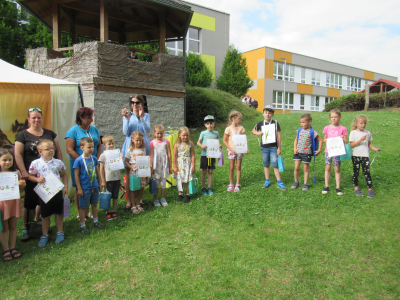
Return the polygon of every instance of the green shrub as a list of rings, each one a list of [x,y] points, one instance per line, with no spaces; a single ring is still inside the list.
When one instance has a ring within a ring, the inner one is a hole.
[[[232,110],[239,110],[243,115],[243,119],[252,118],[258,116],[262,117],[261,113],[256,110],[245,105],[237,98],[230,94],[216,89],[212,89],[187,86],[186,90],[187,124],[191,128],[203,126],[204,117],[209,114],[213,115],[217,122],[227,122],[229,112]]]
[[[343,96],[332,101],[328,104],[325,105],[325,111],[327,112],[333,109],[337,108],[343,111],[359,111],[364,109],[365,105],[365,93],[357,93]],[[394,92],[383,93],[375,94],[370,94],[370,101],[369,108],[400,107],[400,91],[396,91]]]
[[[188,85],[192,86],[209,88],[211,85],[213,75],[208,65],[203,61],[199,55],[192,53],[188,53],[186,60],[186,81]]]

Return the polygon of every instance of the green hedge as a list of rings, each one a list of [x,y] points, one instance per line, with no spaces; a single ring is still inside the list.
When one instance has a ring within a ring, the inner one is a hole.
[[[243,104],[239,99],[228,93],[215,89],[204,88],[187,86],[186,88],[187,126],[193,128],[203,126],[204,117],[208,115],[213,115],[217,122],[227,122],[229,113],[232,110],[239,110],[243,115],[243,119],[252,118],[262,114],[258,111]]]
[[[343,111],[359,111],[364,109],[365,103],[365,93],[358,93],[344,96],[336,99],[325,105],[325,111],[327,112],[333,109],[337,108]],[[375,94],[370,94],[370,101],[369,108],[400,107],[400,91],[396,91],[394,92],[383,93]]]

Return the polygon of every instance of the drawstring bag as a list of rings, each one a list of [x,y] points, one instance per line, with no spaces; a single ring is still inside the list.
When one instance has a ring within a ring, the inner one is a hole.
[[[130,175],[130,190],[132,191],[136,191],[141,189],[141,178],[136,175]]]
[[[220,152],[220,156],[218,160],[218,166],[223,166],[224,164],[224,155],[222,149]]]
[[[351,148],[350,144],[346,144],[345,146],[346,154],[342,155],[340,155],[340,160],[343,161],[348,160],[352,160],[351,155]]]
[[[70,199],[66,196],[64,197],[63,212],[63,218],[70,218]]]
[[[193,178],[190,182],[189,180],[189,194],[194,194],[198,193],[198,189],[197,184],[198,184],[198,180],[197,178]]]
[[[283,158],[284,157],[280,156],[278,158],[278,164],[279,172],[283,172],[285,171],[285,167]]]
[[[151,177],[149,190],[151,194],[156,195],[157,193],[157,180],[152,178]]]
[[[111,194],[107,189],[103,189],[103,192],[100,193],[100,203],[99,208],[102,209],[110,209]]]

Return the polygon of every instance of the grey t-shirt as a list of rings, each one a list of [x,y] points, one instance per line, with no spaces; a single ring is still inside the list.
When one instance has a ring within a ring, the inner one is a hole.
[[[105,176],[106,182],[120,180],[121,178],[121,170],[115,170],[111,171],[107,170],[106,164],[106,152],[104,152],[100,155],[99,162],[104,164]]]

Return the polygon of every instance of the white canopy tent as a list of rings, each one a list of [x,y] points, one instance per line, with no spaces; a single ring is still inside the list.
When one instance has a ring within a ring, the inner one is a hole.
[[[69,157],[67,153],[64,138],[66,133],[71,127],[75,125],[76,112],[81,106],[81,97],[78,83],[70,82],[38,74],[12,65],[0,59],[0,145],[14,143],[17,133],[26,128],[26,120],[29,108],[36,107],[41,108],[43,113],[43,127],[54,131],[58,137],[63,156],[63,160],[69,170]]]

